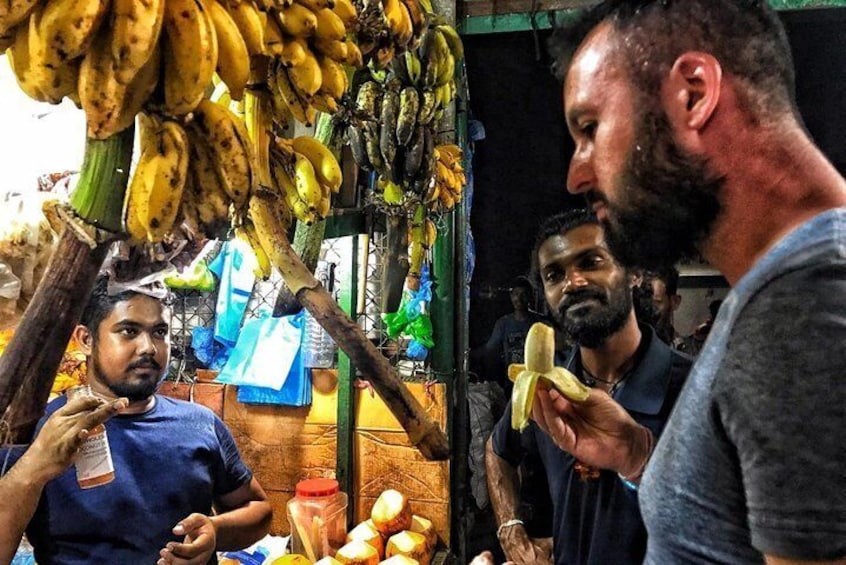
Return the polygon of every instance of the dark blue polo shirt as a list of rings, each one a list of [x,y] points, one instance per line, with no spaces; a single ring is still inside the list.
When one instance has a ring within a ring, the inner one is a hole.
[[[557,447],[549,437],[532,421],[522,434],[510,428],[511,408],[510,402],[492,434],[493,451],[516,467],[525,455],[536,453],[546,468],[553,511],[554,556],[556,565],[615,565],[642,564],[646,548],[646,532],[641,516],[636,492],[626,487],[614,472],[603,470],[597,479],[583,480],[574,468],[575,459]],[[615,392],[614,397],[639,423],[650,428],[657,438],[663,429],[693,361],[690,357],[669,347],[656,337],[653,330],[647,326],[641,326],[645,351],[639,364]],[[575,346],[564,365],[577,375],[582,374],[579,350]]]

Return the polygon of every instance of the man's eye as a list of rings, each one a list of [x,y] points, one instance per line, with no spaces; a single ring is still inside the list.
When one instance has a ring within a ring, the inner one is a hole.
[[[136,329],[132,328],[123,328],[118,332],[122,335],[129,336],[133,336],[137,335],[138,331]]]
[[[590,121],[583,124],[579,126],[579,132],[583,135],[588,138],[593,138],[596,130],[597,125],[596,122]]]
[[[154,335],[159,338],[162,339],[166,338],[168,334],[168,330],[164,329],[158,329],[160,330],[155,330]]]
[[[560,273],[556,271],[550,271],[544,274],[544,281],[549,282],[554,282],[560,278]]]

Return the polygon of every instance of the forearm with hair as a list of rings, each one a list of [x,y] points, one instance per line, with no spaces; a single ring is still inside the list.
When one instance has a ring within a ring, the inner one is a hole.
[[[486,466],[488,490],[498,526],[512,519],[517,518],[517,509],[519,504],[518,489],[519,481],[517,470],[504,459],[497,455],[493,450],[492,439],[489,439],[486,444],[486,455],[485,459]]]
[[[272,514],[270,504],[264,500],[253,500],[238,508],[220,513],[211,517],[216,529],[216,551],[236,551],[249,546],[265,536],[269,531]]]

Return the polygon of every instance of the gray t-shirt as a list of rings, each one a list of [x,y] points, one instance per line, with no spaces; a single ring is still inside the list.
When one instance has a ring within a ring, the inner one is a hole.
[[[647,563],[658,565],[681,563],[763,563],[763,553],[795,559],[820,560],[846,556],[846,369],[846,209],[837,209],[817,216],[784,238],[739,282],[726,299],[653,456],[639,491],[641,507],[648,532]]]

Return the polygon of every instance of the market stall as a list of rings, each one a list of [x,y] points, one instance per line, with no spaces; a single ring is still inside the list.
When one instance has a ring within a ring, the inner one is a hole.
[[[16,3],[0,15],[0,39],[21,90],[36,101],[55,104],[70,97],[85,115],[86,150],[70,191],[54,191],[35,206],[45,213],[23,223],[18,216],[4,235],[2,307],[7,310],[0,359],[0,403],[6,444],[26,444],[49,399],[86,379],[86,365],[69,339],[101,268],[123,289],[162,283],[174,291],[171,362],[160,393],[207,406],[228,426],[242,455],[268,493],[275,515],[270,534],[294,536],[294,549],[311,562],[327,555],[355,563],[359,552],[341,550],[356,525],[372,520],[375,534],[363,539],[378,550],[361,563],[414,556],[416,562],[443,561],[450,551],[453,522],[449,429],[456,415],[455,343],[456,279],[454,218],[465,184],[463,150],[456,143],[454,101],[461,88],[462,44],[448,17],[453,9],[410,0],[376,3],[172,0],[153,2]],[[335,478],[346,501],[339,537],[317,521],[301,532],[291,505],[310,492],[301,480]],[[35,265],[25,280],[15,261]]]

